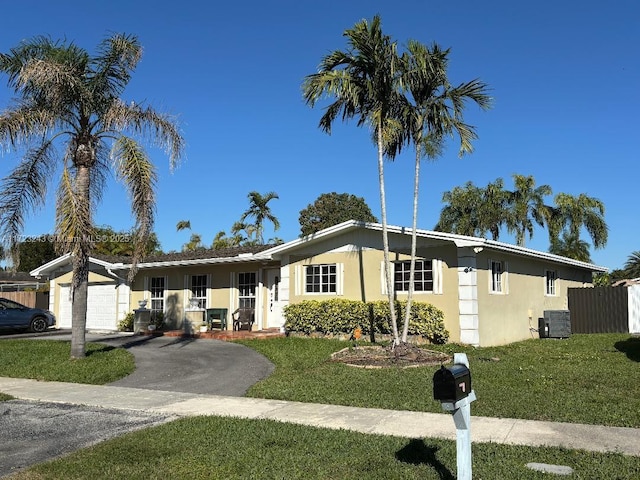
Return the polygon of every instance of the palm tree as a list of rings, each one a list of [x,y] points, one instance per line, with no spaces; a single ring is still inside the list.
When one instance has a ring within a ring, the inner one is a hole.
[[[244,222],[249,218],[254,218],[253,226],[255,230],[257,240],[259,245],[263,245],[264,243],[263,233],[264,227],[264,221],[267,220],[273,224],[274,230],[278,230],[280,226],[278,219],[273,214],[268,204],[271,200],[280,198],[275,192],[269,192],[264,195],[261,194],[256,191],[252,191],[248,193],[249,203],[249,207],[242,215],[239,222]]]
[[[484,236],[486,229],[484,229],[481,217],[480,205],[482,204],[483,191],[471,182],[467,182],[464,187],[455,187],[450,191],[446,191],[443,195],[442,202],[446,204],[441,211],[438,222],[434,228],[434,230],[470,236]]]
[[[436,43],[430,48],[416,41],[409,41],[407,53],[403,54],[401,63],[402,75],[402,83],[410,98],[403,110],[404,136],[415,146],[413,217],[409,287],[401,342],[407,341],[414,284],[417,237],[417,226],[420,162],[424,156],[435,160],[442,152],[444,135],[451,136],[457,134],[460,139],[460,156],[473,151],[471,141],[477,137],[474,128],[464,123],[463,114],[466,101],[471,100],[484,109],[488,109],[492,100],[486,93],[486,85],[477,79],[454,88],[449,82],[447,76],[448,58],[449,50],[442,50]],[[399,146],[394,146],[394,150],[399,150]]]
[[[129,191],[135,222],[135,248],[129,280],[135,275],[137,262],[144,249],[154,222],[156,170],[143,148],[132,136],[142,137],[167,149],[171,167],[175,166],[182,154],[183,140],[174,121],[169,117],[141,104],[127,103],[120,98],[141,56],[142,50],[135,36],[116,34],[102,41],[95,56],[72,43],[56,42],[42,36],[22,43],[8,53],[0,55],[0,71],[8,75],[8,84],[16,96],[15,102],[0,115],[0,145],[5,149],[24,153],[21,162],[2,182],[0,197],[0,229],[10,248],[14,247],[28,212],[42,205],[46,197],[46,188],[57,169],[61,170],[56,209],[56,237],[61,240],[57,246],[59,251],[73,253],[73,296],[71,358],[85,357],[85,335],[88,285],[88,259],[92,248],[93,214],[104,190],[106,176],[111,168]],[[55,147],[62,147],[64,153],[59,156]]]
[[[625,264],[624,269],[625,275],[629,278],[640,278],[640,251],[634,251],[628,258]]]
[[[552,240],[549,250],[549,253],[562,256],[589,263],[591,262],[590,251],[590,245],[586,242],[582,240],[577,236],[570,232],[564,231],[562,235],[562,239],[557,238]]]
[[[605,246],[608,238],[608,228],[604,218],[605,206],[599,199],[581,193],[577,196],[564,193],[559,193],[554,200],[555,205],[550,216],[550,238],[552,243],[563,229],[568,228],[572,237],[579,238],[581,228],[584,227],[587,231],[591,238],[595,248],[601,248]]]
[[[514,191],[511,193],[509,202],[510,208],[510,212],[506,223],[509,231],[516,234],[516,244],[520,246],[525,246],[525,234],[529,233],[529,239],[533,238],[534,222],[543,227],[548,216],[544,202],[544,196],[551,195],[552,191],[550,185],[542,185],[535,188],[535,180],[533,176],[527,176],[514,174]]]
[[[390,309],[390,320],[394,337],[394,345],[399,343],[395,306],[393,300],[393,287],[390,263],[384,175],[384,156],[394,156],[385,146],[401,127],[394,115],[401,102],[399,61],[395,42],[382,32],[380,16],[376,15],[371,22],[363,20],[343,32],[350,49],[346,51],[335,50],[324,57],[319,66],[319,72],[306,76],[303,85],[303,93],[306,103],[312,107],[323,98],[331,97],[335,100],[326,108],[318,127],[330,135],[333,122],[339,115],[345,120],[356,118],[358,127],[368,124],[373,127],[378,153],[378,168],[385,275]]]

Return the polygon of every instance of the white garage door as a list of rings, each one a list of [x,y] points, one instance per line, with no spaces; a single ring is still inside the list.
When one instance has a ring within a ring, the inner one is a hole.
[[[87,313],[87,319],[86,328],[96,330],[117,330],[117,318],[116,287],[112,284],[90,284],[88,288]],[[58,317],[58,321],[60,328],[71,328],[72,304],[70,298],[70,285],[60,287],[60,297]]]

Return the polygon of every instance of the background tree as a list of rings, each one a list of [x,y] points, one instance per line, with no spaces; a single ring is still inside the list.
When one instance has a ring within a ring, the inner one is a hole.
[[[130,231],[115,231],[112,227],[108,226],[95,227],[95,233],[93,249],[93,254],[97,255],[118,256],[133,257],[135,250],[134,241],[135,233]],[[145,257],[151,255],[160,254],[162,251],[160,243],[155,232],[151,232],[148,236],[145,248],[142,255]]]
[[[628,258],[624,266],[624,273],[627,278],[640,278],[640,251],[634,251]]]
[[[442,202],[446,204],[441,210],[438,222],[434,228],[436,231],[440,231],[462,235],[473,236],[484,236],[486,232],[481,217],[482,193],[482,189],[476,186],[472,182],[468,182],[462,187],[456,186],[450,191],[446,191],[443,195]]]
[[[17,270],[24,272],[29,272],[58,257],[56,252],[54,243],[51,239],[49,235],[42,235],[33,238],[28,241],[20,242],[18,247],[19,257],[19,261],[16,266]]]
[[[574,238],[580,239],[580,230],[584,227],[591,238],[595,248],[603,248],[606,244],[608,237],[608,228],[604,218],[605,208],[603,203],[598,199],[582,193],[576,196],[564,193],[560,193],[554,197],[554,206],[548,209],[550,242],[554,241],[564,229],[568,229],[570,236]]]
[[[394,337],[394,344],[399,343],[395,306],[393,300],[393,287],[390,264],[384,171],[384,162],[385,152],[389,157],[395,153],[385,148],[391,134],[401,129],[396,113],[401,102],[399,61],[396,44],[388,35],[383,34],[380,17],[376,15],[370,22],[363,20],[344,32],[348,45],[348,51],[335,50],[322,58],[317,73],[306,76],[303,85],[303,95],[307,104],[313,108],[321,99],[328,97],[333,99],[333,103],[329,104],[320,120],[319,127],[330,135],[333,122],[340,115],[343,121],[356,118],[358,127],[367,124],[372,127],[378,152],[378,167],[384,264],[390,312],[390,321]]]
[[[534,177],[515,174],[513,175],[514,185],[514,189],[510,194],[509,204],[510,212],[506,220],[507,227],[510,233],[515,233],[517,246],[525,246],[525,235],[528,233],[530,240],[533,236],[534,228],[534,223],[543,227],[548,216],[544,200],[545,195],[551,195],[552,191],[550,185],[542,185],[536,188]]]
[[[325,193],[318,196],[314,203],[301,210],[299,214],[299,221],[301,229],[301,236],[306,236],[317,232],[328,227],[350,220],[354,220],[366,222],[378,222],[378,220],[372,213],[364,198],[346,193],[339,194],[335,192]]]
[[[257,240],[259,245],[264,245],[264,239],[263,234],[264,232],[264,224],[265,220],[272,223],[274,230],[278,230],[280,226],[278,219],[273,214],[268,203],[273,200],[279,198],[275,192],[269,192],[263,195],[256,191],[252,191],[248,193],[249,203],[249,208],[241,215],[240,222],[244,223],[248,219],[254,218],[253,226],[255,230]]]
[[[190,236],[189,241],[182,246],[182,252],[194,251],[204,249],[204,246],[202,242],[202,237],[199,233],[192,232]],[[191,224],[189,220],[179,220],[176,225],[176,231],[191,230]]]
[[[562,256],[589,263],[591,262],[590,251],[590,245],[576,236],[572,232],[564,231],[561,239],[552,239],[550,244],[549,253]]]
[[[142,146],[134,137],[144,138],[166,149],[172,168],[182,155],[183,140],[173,120],[149,107],[119,99],[141,57],[142,49],[136,36],[116,34],[100,42],[95,56],[70,42],[55,42],[48,38],[40,37],[23,42],[8,53],[0,54],[0,72],[8,74],[8,84],[17,97],[11,106],[0,114],[0,148],[23,153],[21,161],[3,181],[0,196],[0,232],[13,248],[24,226],[26,214],[45,203],[47,185],[57,171],[61,171],[56,208],[56,247],[60,253],[71,252],[73,256],[71,358],[85,357],[85,337],[88,279],[88,260],[93,246],[90,240],[94,233],[93,214],[100,200],[110,168],[114,169],[116,178],[123,182],[130,195],[135,221],[135,246],[129,280],[134,278],[138,259],[142,254],[154,223],[156,170]],[[63,147],[63,155],[56,154],[56,147]]]

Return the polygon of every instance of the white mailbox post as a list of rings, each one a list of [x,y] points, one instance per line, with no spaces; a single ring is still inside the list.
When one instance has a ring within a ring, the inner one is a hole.
[[[471,418],[470,411],[470,403],[476,400],[476,396],[471,386],[471,377],[469,369],[469,363],[467,355],[463,353],[454,353],[454,366],[447,368],[443,366],[434,376],[434,399],[441,400],[442,409],[452,413],[456,428],[457,458],[457,480],[472,480],[472,462],[470,422]]]

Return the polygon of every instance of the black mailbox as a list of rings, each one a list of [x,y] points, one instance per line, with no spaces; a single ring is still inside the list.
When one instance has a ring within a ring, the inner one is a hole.
[[[469,369],[464,365],[460,364],[456,364],[450,367],[442,366],[439,370],[435,372],[433,379],[433,385],[434,399],[443,402],[456,402],[468,396],[471,392],[471,375]]]

